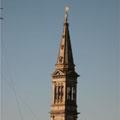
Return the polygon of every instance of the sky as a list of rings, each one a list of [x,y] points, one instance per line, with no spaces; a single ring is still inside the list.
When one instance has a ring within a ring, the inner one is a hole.
[[[58,53],[61,36],[63,30],[64,12],[64,8],[67,4],[70,8],[69,15],[69,27],[72,46],[73,54],[77,73],[81,75],[78,79],[77,94],[77,100],[78,110],[81,114],[78,116],[78,120],[120,120],[120,51],[120,1],[118,0],[49,0],[3,0],[3,14],[4,20],[0,21],[2,24],[2,31],[0,32],[3,37],[2,37],[0,45],[1,45],[1,77],[1,116],[1,120],[46,120],[50,119],[51,91],[51,74],[55,69],[55,65]]]

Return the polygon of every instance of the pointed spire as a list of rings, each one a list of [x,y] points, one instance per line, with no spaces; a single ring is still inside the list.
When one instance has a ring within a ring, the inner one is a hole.
[[[68,12],[69,8],[67,7],[65,7],[65,14],[64,23],[64,27],[62,37],[61,39],[59,52],[56,66],[57,69],[74,69],[74,64],[72,51],[70,38],[69,31],[68,16]]]

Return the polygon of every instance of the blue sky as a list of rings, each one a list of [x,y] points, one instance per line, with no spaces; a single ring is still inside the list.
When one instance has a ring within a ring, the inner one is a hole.
[[[120,34],[120,1],[118,0],[57,0],[4,0],[3,4],[4,8],[3,13],[4,13],[3,28],[3,37],[1,47],[2,45],[2,58],[3,60],[2,65],[3,67],[2,72],[3,74],[2,79],[3,81],[2,86],[3,86],[2,90],[3,108],[2,112],[3,116],[3,120],[45,120],[50,119],[49,115],[51,100],[51,74],[54,70],[57,57],[60,40],[63,29],[64,11],[65,4],[70,7],[69,17],[70,31],[74,59],[76,66],[76,70],[81,76],[78,80],[78,97],[77,101],[78,105],[78,111],[82,113],[79,116],[78,120],[119,120],[120,118],[120,57]]]

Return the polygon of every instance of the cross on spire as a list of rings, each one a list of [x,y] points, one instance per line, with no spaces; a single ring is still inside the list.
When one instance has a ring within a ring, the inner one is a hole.
[[[68,17],[69,7],[67,5],[65,8],[65,15],[64,20],[65,18],[65,23],[67,23]]]

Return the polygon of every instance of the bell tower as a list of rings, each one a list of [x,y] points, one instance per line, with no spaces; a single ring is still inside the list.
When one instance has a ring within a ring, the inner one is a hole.
[[[77,114],[78,116],[77,107],[77,77],[79,77],[79,75],[75,72],[75,68],[72,51],[69,32],[68,16],[68,12],[69,8],[67,7],[65,7],[65,8],[64,26],[63,33],[61,39],[59,51],[56,65],[55,66],[55,70],[52,75],[52,97],[51,110],[50,115],[51,113],[51,120],[77,120]]]

